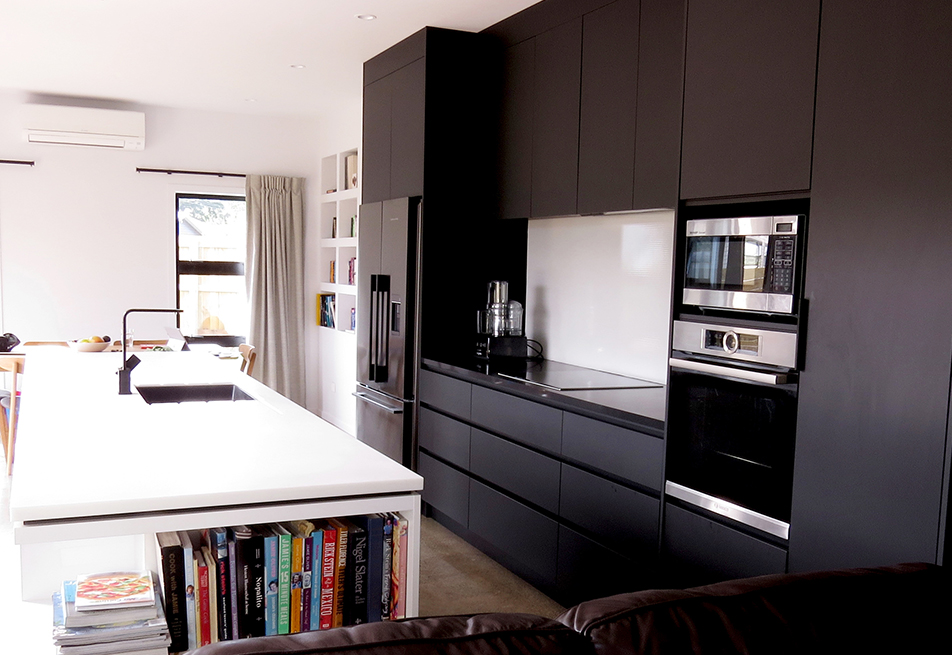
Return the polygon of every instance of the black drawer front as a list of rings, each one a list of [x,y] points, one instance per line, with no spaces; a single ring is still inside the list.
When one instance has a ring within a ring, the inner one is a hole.
[[[665,510],[663,549],[665,561],[678,586],[693,586],[731,579],[786,572],[787,550],[771,544],[670,503],[666,503]]]
[[[469,487],[470,481],[468,476],[423,453],[419,453],[418,466],[418,472],[424,478],[423,501],[431,505],[464,527],[468,525],[469,507]]]
[[[533,510],[471,479],[470,496],[470,516],[469,529],[478,536],[500,551],[506,561],[504,563],[516,573],[536,585],[550,588],[556,581],[557,558],[557,543],[558,523]]]
[[[559,511],[560,463],[553,459],[513,443],[474,428],[472,432],[471,465],[471,472],[554,514]]]
[[[562,452],[564,456],[643,486],[660,492],[662,487],[664,442],[658,438],[570,413],[565,411],[563,419]]]
[[[475,385],[472,390],[472,420],[476,424],[525,444],[557,454],[561,451],[562,411],[553,408]]]
[[[468,470],[470,462],[470,426],[428,409],[421,407],[419,411],[418,437],[420,446],[456,465]]]
[[[660,515],[660,500],[646,495],[563,463],[562,474],[560,516],[591,533],[600,541],[629,557],[657,557]]]
[[[470,420],[471,410],[471,384],[426,370],[420,370],[419,395],[421,402],[425,403],[444,412],[466,420]]]
[[[586,601],[615,594],[630,592],[655,586],[656,559],[633,560],[623,557],[564,525],[559,525],[558,575],[556,600],[567,607]]]

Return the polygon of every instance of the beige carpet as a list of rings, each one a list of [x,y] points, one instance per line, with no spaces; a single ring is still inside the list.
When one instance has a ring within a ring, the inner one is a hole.
[[[421,527],[420,616],[431,616],[493,612],[525,612],[553,618],[564,612],[564,608],[472,546],[430,518],[424,518]]]

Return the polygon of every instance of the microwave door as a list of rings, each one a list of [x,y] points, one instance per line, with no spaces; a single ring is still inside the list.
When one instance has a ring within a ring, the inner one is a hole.
[[[376,387],[377,370],[379,335],[379,316],[377,288],[379,284],[381,250],[382,202],[363,204],[359,209],[358,262],[358,291],[356,316],[357,362],[357,381],[364,385]]]

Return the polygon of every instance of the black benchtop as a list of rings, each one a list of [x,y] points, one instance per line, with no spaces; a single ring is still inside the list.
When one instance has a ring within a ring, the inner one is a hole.
[[[596,388],[556,390],[530,384],[501,376],[526,377],[526,364],[522,362],[497,362],[473,358],[450,363],[423,359],[422,368],[482,386],[495,389],[581,415],[661,437],[664,432],[666,390],[664,385],[649,383],[656,386],[643,386],[645,381],[555,362],[542,361],[528,363],[537,371],[547,365],[576,380],[599,380],[598,386],[609,384],[617,388]],[[638,388],[619,388],[628,380]]]

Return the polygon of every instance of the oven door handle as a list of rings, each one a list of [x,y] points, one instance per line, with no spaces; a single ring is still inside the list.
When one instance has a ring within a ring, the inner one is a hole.
[[[672,368],[715,375],[746,381],[772,385],[786,384],[787,375],[740,369],[702,362],[674,358],[670,358],[669,363]]]

